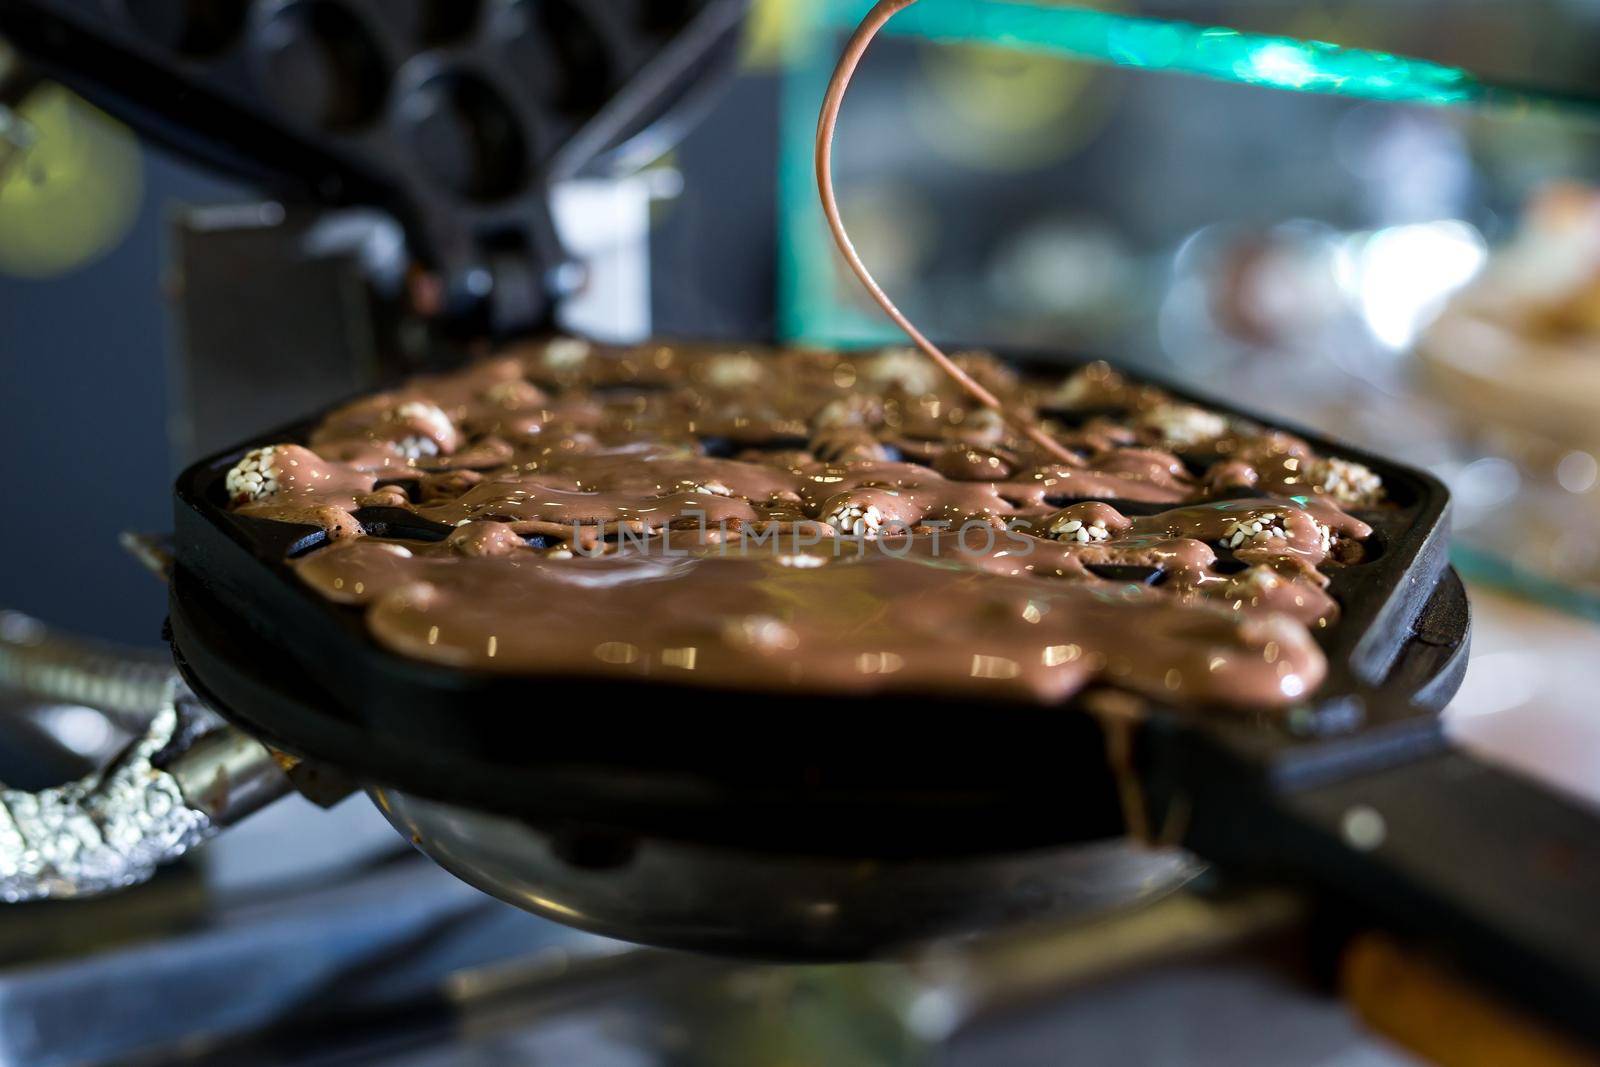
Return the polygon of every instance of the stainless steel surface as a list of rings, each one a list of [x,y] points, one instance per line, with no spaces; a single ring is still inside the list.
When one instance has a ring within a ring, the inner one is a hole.
[[[741,853],[648,838],[589,854],[518,820],[475,812],[378,787],[371,795],[395,827],[422,852],[465,881],[505,901],[565,924],[631,941],[716,952],[799,958],[854,958],[933,938],[957,936],[1046,916],[1093,915],[1161,895],[1193,879],[1201,867],[1181,850],[1150,850],[1120,839],[1054,850],[957,860],[877,861]]]
[[[460,968],[425,996],[345,1018],[326,1012],[326,999],[271,1031],[165,1049],[138,1062],[231,1066],[283,1062],[395,1067],[504,1063],[777,1067],[819,1063],[834,1067],[977,1067],[1083,1063],[1157,1067],[1276,1067],[1287,1062],[1357,1067],[1399,1067],[1403,1061],[1359,1033],[1338,1002],[1314,984],[1312,941],[1301,900],[1270,891],[1213,893],[1182,890],[1145,906],[1097,919],[1035,923],[993,936],[937,944],[888,960],[840,966],[775,965],[619,945],[567,932],[575,940]],[[491,936],[561,935],[532,916],[496,924]],[[318,938],[378,912],[355,901],[349,911],[324,925]],[[363,982],[355,972],[331,996],[344,999]]]
[[[0,686],[34,697],[91,706],[108,712],[147,715],[169,699],[169,690],[176,673],[168,654],[89,641],[65,635],[18,611],[0,611]]]
[[[290,792],[292,782],[271,751],[254,738],[235,727],[225,725],[202,734],[187,750],[172,758],[166,769],[176,782],[185,801],[218,828],[229,826]]]

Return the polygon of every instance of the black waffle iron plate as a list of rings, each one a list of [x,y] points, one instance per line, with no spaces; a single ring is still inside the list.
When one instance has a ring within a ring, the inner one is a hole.
[[[306,440],[312,420],[201,461],[184,473],[178,484],[177,530],[179,563],[173,602],[178,647],[201,681],[252,728],[286,744],[426,795],[530,815],[647,824],[655,832],[770,842],[777,831],[805,848],[985,850],[1116,832],[1122,819],[1096,720],[1087,714],[932,695],[920,699],[736,693],[580,676],[528,678],[434,666],[380,648],[366,632],[360,609],[331,604],[298,581],[287,562],[323,545],[321,530],[235,515],[227,511],[223,477],[244,451],[259,444]],[[1279,765],[1307,774],[1333,758],[1348,766],[1436,742],[1436,712],[1458,684],[1467,624],[1458,583],[1446,569],[1443,486],[1422,473],[1310,437],[1314,447],[1367,463],[1382,476],[1393,503],[1361,514],[1375,529],[1364,563],[1330,570],[1343,619],[1320,636],[1333,670],[1316,699],[1285,721],[1153,708],[1153,721],[1224,734]],[[439,541],[451,531],[406,512],[369,509],[358,516],[376,534]],[[960,825],[881,820],[901,800],[983,812],[966,833]],[[226,664],[229,679],[260,675],[260,696],[237,691],[215,673]],[[746,816],[727,808],[729,790],[753,805]],[[1130,513],[1160,508],[1117,500]],[[383,743],[403,739],[403,756]]]

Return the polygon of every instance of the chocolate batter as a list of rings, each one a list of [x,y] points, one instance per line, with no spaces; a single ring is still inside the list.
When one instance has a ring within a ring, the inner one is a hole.
[[[248,454],[226,479],[239,514],[321,526],[333,542],[294,562],[300,577],[329,600],[360,607],[379,643],[421,660],[508,673],[643,676],[698,685],[833,693],[962,691],[1046,702],[1104,683],[1179,703],[1265,708],[1289,705],[1314,691],[1326,668],[1311,632],[1337,623],[1323,571],[1358,558],[1370,528],[1341,507],[1374,503],[1321,490],[1314,476],[1327,462],[1300,440],[1181,403],[1095,364],[1057,382],[1022,381],[991,356],[965,352],[952,361],[1019,419],[1000,419],[911,350],[856,353],[654,344],[616,349],[561,337],[350,404],[328,415],[304,444],[285,443]],[[365,507],[405,508],[439,533],[434,541],[391,541],[368,535],[354,513]]]

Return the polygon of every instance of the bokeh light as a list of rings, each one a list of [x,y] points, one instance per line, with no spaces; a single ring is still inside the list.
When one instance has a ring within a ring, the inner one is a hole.
[[[0,272],[20,277],[43,278],[59,276],[87,264],[115,247],[133,224],[143,195],[143,171],[139,147],[131,131],[60,86],[44,85],[32,92],[19,112],[29,129],[28,146],[11,157],[0,179]]]
[[[990,45],[924,46],[920,54],[923,77],[912,84],[908,102],[911,116],[929,147],[970,168],[1001,172],[1031,169],[1071,155],[1102,126],[1114,98],[1117,83],[1101,77],[1096,65],[1059,56],[1022,52]]]

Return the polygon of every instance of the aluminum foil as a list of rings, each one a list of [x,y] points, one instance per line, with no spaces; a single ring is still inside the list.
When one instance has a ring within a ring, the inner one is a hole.
[[[36,792],[0,790],[0,900],[12,902],[34,899],[80,897],[119,889],[149,879],[157,866],[181,855],[217,831],[211,820],[186,802],[175,777],[155,765],[154,759],[176,739],[181,743],[189,735],[190,713],[169,697],[151,720],[146,732],[105,769],[70,784]]]

